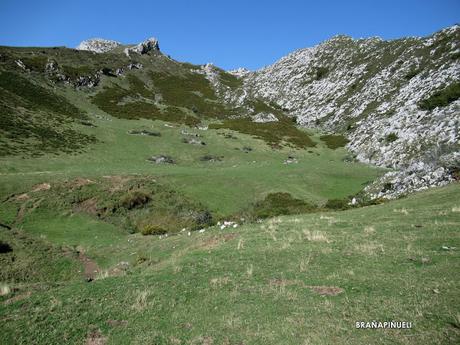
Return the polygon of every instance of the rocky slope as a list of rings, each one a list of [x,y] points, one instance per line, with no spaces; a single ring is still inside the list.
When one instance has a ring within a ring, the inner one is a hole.
[[[346,36],[337,36],[317,46],[296,51],[270,66],[254,72],[242,69],[231,72],[244,80],[244,94],[250,97],[261,97],[269,101],[275,102],[295,117],[298,124],[308,127],[316,127],[326,131],[344,133],[350,141],[348,147],[360,161],[395,169],[367,189],[372,197],[392,198],[411,191],[448,183],[458,171],[460,164],[459,126],[460,116],[460,27],[456,25],[424,38],[413,37],[389,41],[373,38],[355,40]]]

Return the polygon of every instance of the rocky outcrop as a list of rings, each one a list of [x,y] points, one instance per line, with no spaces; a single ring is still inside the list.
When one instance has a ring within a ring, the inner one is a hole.
[[[277,117],[274,114],[265,112],[261,112],[251,117],[253,122],[260,123],[277,122],[279,121]]]
[[[129,57],[131,53],[142,54],[147,54],[151,52],[155,52],[160,51],[159,45],[159,41],[156,38],[152,37],[142,42],[135,46],[129,47],[124,50],[125,54]]]
[[[76,48],[77,50],[81,50],[90,51],[98,53],[103,53],[108,52],[112,50],[121,45],[121,43],[116,41],[103,39],[99,38],[92,38],[94,39],[89,39],[81,42]]]

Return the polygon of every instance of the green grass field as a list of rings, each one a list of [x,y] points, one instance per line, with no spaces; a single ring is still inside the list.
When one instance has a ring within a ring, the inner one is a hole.
[[[27,344],[33,343],[110,344],[326,344],[332,343],[363,344],[456,344],[459,338],[459,239],[458,230],[460,224],[459,185],[451,185],[385,204],[344,211],[280,217],[231,229],[208,228],[205,233],[180,234],[166,238],[133,234],[120,235],[115,228],[107,228],[89,242],[84,239],[86,230],[82,230],[81,246],[87,246],[100,260],[101,271],[95,281],[87,283],[81,278],[54,280],[63,264],[50,260],[48,269],[56,272],[44,272],[39,283],[33,281],[8,284],[12,292],[1,297],[0,317],[4,343]],[[411,330],[355,330],[355,321],[398,320],[413,322]],[[77,218],[72,220],[58,219],[54,220],[64,232],[76,225],[81,229],[91,220]],[[121,274],[108,268],[121,261],[129,261],[129,268]],[[73,240],[49,235],[49,241],[58,247]],[[34,251],[31,255],[40,256],[42,252]]]

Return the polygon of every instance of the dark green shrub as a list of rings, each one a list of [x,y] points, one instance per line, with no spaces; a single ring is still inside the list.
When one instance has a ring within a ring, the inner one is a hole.
[[[276,122],[260,123],[256,123],[246,118],[226,120],[221,124],[210,124],[209,129],[229,129],[253,136],[266,142],[273,147],[279,147],[283,142],[299,148],[314,147],[316,144],[305,131],[303,131],[295,126],[289,118],[280,116],[280,121]]]
[[[310,212],[316,209],[316,206],[299,199],[294,198],[291,194],[283,192],[269,193],[265,198],[265,199],[255,203],[249,211],[248,217],[254,219],[267,218],[282,215],[298,214]]]
[[[460,98],[460,84],[458,81],[457,83],[453,83],[448,86],[442,90],[436,92],[427,99],[423,100],[419,103],[419,107],[423,110],[432,110],[438,107],[442,107],[446,106],[451,103]]]
[[[410,71],[403,77],[407,80],[409,80],[416,76],[419,72],[419,70],[414,69]]]
[[[319,138],[326,144],[328,148],[332,149],[336,149],[342,147],[344,147],[349,141],[342,135],[334,135],[328,134],[330,135],[324,135]]]
[[[328,69],[324,67],[320,67],[316,70],[316,74],[315,78],[316,80],[320,80],[324,78],[327,74],[328,73]]]
[[[0,241],[0,254],[7,253],[13,251],[12,247],[7,243],[2,241]]]
[[[162,235],[167,234],[167,230],[160,226],[155,224],[147,224],[143,226],[142,225],[141,231],[140,231],[142,235]]]
[[[198,212],[198,213],[195,217],[195,229],[202,228],[207,226],[211,226],[213,223],[213,219],[212,214],[207,210],[203,210],[205,211]]]
[[[393,133],[388,134],[386,137],[386,141],[389,143],[396,141],[398,138],[397,134],[392,132]]]
[[[333,210],[344,210],[349,208],[348,201],[347,199],[331,199],[327,201],[325,205],[325,208]]]

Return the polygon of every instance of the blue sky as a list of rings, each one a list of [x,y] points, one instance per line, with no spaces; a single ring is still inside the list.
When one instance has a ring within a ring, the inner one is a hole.
[[[351,0],[333,1],[302,1],[298,0],[262,1],[176,0],[152,1],[44,0],[40,1],[0,0],[0,45],[29,46],[51,46],[62,45],[73,47],[86,38],[97,37],[112,39],[126,43],[136,43],[150,36],[158,37],[162,51],[178,60],[199,63],[212,62],[225,69],[232,69],[240,66],[255,69],[271,63],[295,49],[312,46],[337,34],[346,34],[355,38],[377,36],[389,39],[405,36],[424,36],[440,29],[460,22],[460,0],[409,0],[355,1]]]

